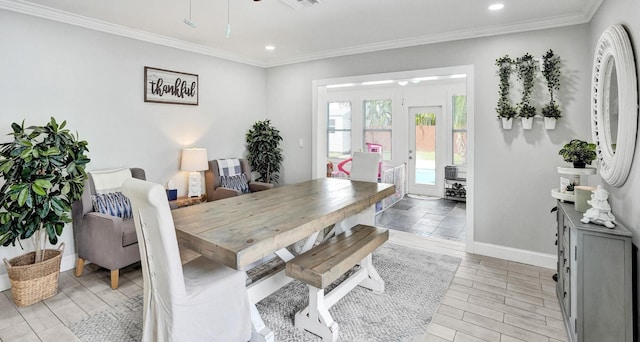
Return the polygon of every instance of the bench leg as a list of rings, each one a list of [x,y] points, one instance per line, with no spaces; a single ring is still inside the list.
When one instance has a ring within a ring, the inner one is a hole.
[[[303,310],[295,314],[295,326],[299,329],[308,331],[322,338],[322,341],[328,341],[335,342],[338,338],[338,325],[332,318],[325,303],[324,290],[308,285],[309,291],[309,306]]]
[[[251,304],[250,309],[252,324],[252,335],[250,341],[253,342],[273,342],[275,341],[273,332],[268,328],[267,328],[258,311],[255,304]]]
[[[373,290],[375,292],[381,293],[384,292],[385,285],[384,281],[373,266],[372,261],[372,254],[369,254],[366,258],[361,261],[360,266],[367,270],[367,277],[361,281],[359,285],[366,288]]]

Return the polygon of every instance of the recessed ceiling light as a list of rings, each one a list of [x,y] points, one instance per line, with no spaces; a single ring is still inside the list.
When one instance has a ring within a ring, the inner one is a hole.
[[[266,47],[265,45],[265,49],[269,51],[271,51],[275,50],[275,46],[271,45],[267,45]]]
[[[408,81],[400,81],[399,80],[398,85],[402,86],[406,86],[408,83]]]
[[[504,4],[500,3],[496,3],[489,6],[489,10],[494,11],[500,10],[504,8]]]

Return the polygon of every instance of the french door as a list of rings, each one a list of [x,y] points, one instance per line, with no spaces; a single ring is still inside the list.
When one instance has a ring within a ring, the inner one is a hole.
[[[430,106],[426,107],[409,107],[409,144],[408,167],[408,193],[413,194],[442,197],[443,193],[443,177],[442,173],[444,169],[443,163],[445,162],[445,126],[441,106]]]

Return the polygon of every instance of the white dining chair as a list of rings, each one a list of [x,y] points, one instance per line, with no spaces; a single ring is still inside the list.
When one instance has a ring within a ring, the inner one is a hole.
[[[355,181],[378,182],[379,164],[381,156],[379,153],[369,152],[354,152],[352,157],[352,161],[350,179]]]
[[[251,326],[250,305],[246,289],[246,274],[202,257],[182,265],[172,216],[164,188],[158,184],[130,178],[123,184],[122,193],[130,199],[134,215],[135,225],[139,243],[144,284],[143,317],[143,334],[142,341],[230,341],[248,341],[251,337]]]

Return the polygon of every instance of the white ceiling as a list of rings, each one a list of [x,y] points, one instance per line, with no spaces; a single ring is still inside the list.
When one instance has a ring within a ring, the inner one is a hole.
[[[104,31],[260,66],[273,66],[334,56],[506,33],[570,25],[588,22],[604,0],[322,0],[316,5],[295,9],[286,5],[280,0],[230,0],[231,36],[226,38],[227,16],[227,0],[191,0],[191,20],[198,25],[195,29],[182,22],[190,17],[188,0],[0,0],[0,8],[38,16]],[[497,12],[488,11],[488,6],[496,2],[503,2],[506,8]],[[269,44],[274,45],[276,51],[266,51],[264,47]]]

